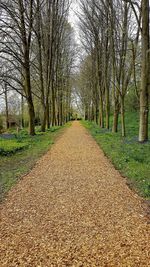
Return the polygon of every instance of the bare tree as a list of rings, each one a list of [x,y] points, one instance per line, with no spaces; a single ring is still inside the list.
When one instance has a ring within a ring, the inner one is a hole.
[[[0,6],[2,10],[1,18],[0,23],[1,21],[1,28],[0,33],[3,37],[3,41],[1,38],[1,51],[0,49],[1,57],[8,63],[9,61],[9,67],[12,72],[14,68],[17,73],[16,77],[11,77],[10,73],[6,76],[4,73],[4,80],[6,77],[8,82],[11,79],[18,83],[19,85],[23,87],[26,98],[28,104],[29,116],[29,131],[31,135],[35,135],[34,122],[34,108],[31,87],[30,62],[30,52],[32,37],[32,32],[34,17],[34,0],[29,0],[25,2],[21,0],[16,0],[14,1],[1,1]],[[21,80],[22,76],[24,81],[23,86]],[[12,86],[13,89],[13,83]]]

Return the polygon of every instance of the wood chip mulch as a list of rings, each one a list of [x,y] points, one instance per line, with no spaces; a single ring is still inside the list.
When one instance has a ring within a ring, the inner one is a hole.
[[[142,199],[129,189],[125,180],[113,166],[105,156],[91,136],[88,133],[78,122],[74,122],[70,128],[66,130],[49,152],[38,161],[34,169],[17,184],[9,193],[6,200],[1,205],[0,242],[0,267],[14,267],[18,266],[25,267],[63,267],[68,266],[72,267],[87,266],[92,267],[96,266],[103,267],[146,267],[150,266],[150,225],[145,215],[142,205]]]

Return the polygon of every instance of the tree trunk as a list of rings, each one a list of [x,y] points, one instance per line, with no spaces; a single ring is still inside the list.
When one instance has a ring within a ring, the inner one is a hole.
[[[100,127],[103,128],[104,128],[104,113],[103,102],[102,93],[100,96],[100,119],[99,117],[100,121]]]
[[[29,134],[33,136],[34,134],[35,136],[35,117],[34,108],[32,100],[33,99],[29,97],[27,100],[28,102],[29,118]]]
[[[29,24],[27,27],[27,24],[25,22],[25,11],[24,13],[25,8],[25,4],[23,0],[18,0],[19,13],[20,25],[21,37],[23,48],[23,56],[24,62],[23,67],[23,71],[25,78],[25,87],[24,85],[25,92],[27,99],[29,114],[29,131],[30,135],[35,135],[35,117],[33,101],[32,96],[31,86],[30,69],[30,49],[32,33],[33,19],[33,0],[30,1],[30,9]]]
[[[41,131],[44,132],[46,131],[46,109],[44,105],[43,110],[43,112],[41,126]]]
[[[113,123],[112,132],[114,133],[118,132],[118,122],[119,114],[119,110],[117,109],[115,109],[113,117]]]
[[[35,135],[35,116],[33,100],[32,96],[31,87],[30,73],[29,58],[29,53],[28,50],[25,58],[26,60],[26,67],[24,71],[25,75],[25,90],[27,98],[28,107],[29,113],[29,134],[31,135]]]
[[[41,131],[44,132],[45,132],[46,128],[46,115],[45,98],[44,81],[43,74],[43,70],[42,53],[42,40],[41,25],[42,25],[41,21],[41,17],[40,2],[41,1],[37,0],[37,17],[36,24],[37,28],[36,33],[37,37],[38,49],[38,61],[39,69],[40,75],[39,73],[40,79],[40,85],[41,95],[41,99],[43,110],[42,122],[41,127]]]
[[[92,102],[91,115],[91,116],[90,120],[93,121],[95,120],[96,123],[95,116],[95,107],[93,102]]]
[[[21,99],[21,125],[23,129],[24,127],[24,98],[22,94]]]
[[[118,132],[118,125],[119,111],[120,107],[119,102],[119,95],[117,91],[115,96],[114,94],[114,108],[113,123],[112,132],[114,133]],[[115,95],[115,92],[114,93]]]
[[[97,103],[96,104],[96,117],[95,115],[96,124],[98,125],[99,112],[99,109]]]
[[[148,100],[146,95],[144,92],[140,94],[140,116],[139,133],[139,142],[143,142],[148,140],[148,111],[149,113],[148,106]]]
[[[149,0],[142,0],[142,64],[141,83],[140,102],[140,115],[139,134],[139,142],[143,142],[148,140],[148,116],[149,110],[148,101],[148,97],[150,86],[150,53],[149,48],[150,50],[149,37]]]
[[[60,106],[60,116],[59,125],[62,126],[63,124],[63,106],[62,101],[61,99]]]
[[[88,120],[88,107],[86,103],[85,108],[85,120]]]
[[[121,96],[121,125],[122,133],[122,137],[125,137],[126,136],[125,121],[125,109],[124,102],[124,98],[125,97]]]
[[[47,129],[51,128],[50,127],[50,114],[49,116],[50,111],[49,108],[50,108],[48,100],[46,102],[46,119]]]
[[[110,115],[110,110],[109,95],[109,91],[108,87],[105,88],[105,92],[106,106],[106,129],[109,129],[109,125]]]
[[[5,102],[6,116],[6,129],[9,129],[9,117],[8,104],[7,90],[7,85],[5,82]]]
[[[25,70],[25,75],[26,83],[25,81],[26,89],[27,101],[28,105],[29,115],[29,134],[31,135],[35,135],[35,115],[33,102],[31,88],[30,74],[30,70],[31,69],[27,68]]]
[[[56,110],[55,99],[55,95],[53,85],[52,86],[52,126],[55,126],[56,122]]]
[[[46,108],[44,104],[43,109],[43,113],[41,127],[41,131],[44,132],[46,131]]]
[[[112,132],[114,133],[118,132],[118,125],[119,111],[120,107],[119,100],[119,93],[117,89],[116,90],[115,81],[116,81],[114,67],[113,68],[113,77],[114,85],[112,91],[112,95],[114,104],[114,108],[113,123]]]

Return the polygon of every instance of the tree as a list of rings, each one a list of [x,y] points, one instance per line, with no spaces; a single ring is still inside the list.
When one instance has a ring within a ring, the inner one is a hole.
[[[28,104],[29,116],[29,131],[31,135],[35,135],[34,120],[34,109],[32,93],[31,86],[30,61],[30,52],[32,37],[32,33],[34,17],[34,0],[29,0],[25,2],[21,0],[9,1],[0,1],[0,7],[2,11],[1,16],[1,28],[0,33],[2,38],[3,35],[3,39],[1,39],[1,56],[5,62],[9,63],[9,68],[12,72],[14,68],[16,73],[17,71],[17,76],[14,78],[9,75],[7,71],[7,76],[4,72],[4,80],[7,80],[7,84],[8,82],[10,86],[9,79],[14,80],[23,88],[26,98]],[[15,87],[13,83],[11,87]]]
[[[148,140],[148,120],[149,108],[149,104],[148,100],[149,100],[150,82],[150,39],[149,30],[150,32],[149,23],[149,0],[142,0],[142,27],[141,31],[142,43],[142,65],[141,82],[140,101],[140,118],[139,137],[139,142],[143,142]]]
[[[68,108],[70,105],[70,98],[71,94],[70,81],[74,57],[73,50],[73,31],[68,22],[68,17],[70,4],[70,0],[26,0],[28,1],[20,0],[11,1],[2,0],[0,3],[0,7],[2,11],[0,15],[0,58],[3,66],[0,73],[0,80],[7,84],[11,90],[15,91],[21,94],[22,98],[22,113],[23,115],[24,102],[27,102],[29,114],[29,129],[31,135],[35,135],[35,108],[40,107],[39,113],[41,128],[43,132],[51,125],[62,124],[64,123],[63,114],[63,101],[67,102]],[[66,108],[66,116],[68,116],[67,112]]]
[[[87,92],[83,94],[90,96],[89,89],[92,93],[90,103],[94,104],[93,113],[94,121],[98,111],[99,122],[100,126],[109,129],[109,117],[110,111],[113,111],[113,119],[112,132],[118,132],[118,119],[121,115],[121,131],[122,137],[126,136],[125,114],[126,108],[126,95],[130,93],[130,90],[134,90],[134,95],[135,99],[138,99],[140,94],[140,116],[139,139],[142,142],[148,140],[148,119],[150,72],[150,59],[149,22],[149,1],[139,1],[125,0],[117,1],[103,0],[99,1],[95,0],[82,0],[80,5],[81,7],[81,14],[79,14],[80,26],[82,34],[82,45],[85,52],[85,62],[89,55],[92,64],[91,75],[96,66],[96,75],[91,79],[96,81],[97,86],[95,87],[93,80],[90,88],[82,83],[82,90]],[[141,70],[141,90],[139,93],[139,80],[137,83],[137,78],[140,74]],[[92,100],[95,95],[100,104],[98,110],[96,102]],[[140,60],[142,63],[142,69],[140,69]],[[141,10],[140,4],[143,6]],[[86,85],[86,82],[83,78],[83,80]]]

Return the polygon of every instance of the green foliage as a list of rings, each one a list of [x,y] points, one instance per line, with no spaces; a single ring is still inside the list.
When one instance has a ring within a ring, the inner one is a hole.
[[[25,129],[20,131],[18,135],[15,130],[8,131],[13,134],[12,138],[8,139],[0,139],[0,147],[1,151],[0,158],[0,199],[2,199],[5,194],[17,181],[20,177],[30,171],[30,170],[34,165],[39,158],[47,151],[54,142],[55,139],[59,134],[64,127],[53,127],[45,133],[40,132],[40,128],[36,128],[36,135],[32,137],[28,135],[28,131]],[[68,123],[65,127],[69,127]]]
[[[134,85],[130,86],[125,99],[125,106],[126,110],[131,111],[133,111],[134,112],[139,110],[139,101],[135,91],[135,87],[133,86]],[[138,87],[140,88],[140,84]]]
[[[56,127],[51,127],[47,132],[43,132],[40,131],[40,127],[37,127],[36,130],[36,136],[34,137],[30,137],[28,134],[28,133],[27,129],[22,129],[18,134],[15,129],[13,129],[9,130],[10,136],[10,138],[6,139],[0,137],[0,155],[3,156],[10,156],[21,150],[26,149],[29,147],[31,148],[31,146],[35,143],[39,141],[38,135],[39,136],[46,134],[49,132],[56,132],[61,127],[57,126],[54,126]],[[12,138],[11,136],[12,134]]]
[[[110,131],[104,129],[100,129],[95,123],[89,122],[83,122],[83,124],[90,132],[96,140],[97,142],[103,150],[106,155],[110,158],[112,162],[119,171],[125,176],[129,179],[129,184],[135,189],[143,196],[150,199],[150,142],[145,142],[147,143],[142,144],[138,142],[138,115],[134,113],[127,113],[126,119],[127,131],[127,138],[122,138],[120,133],[115,133],[115,134]]]
[[[4,156],[8,156],[13,154],[20,150],[24,149],[28,147],[28,143],[25,142],[21,143],[17,140],[4,140],[0,138],[0,155]]]

